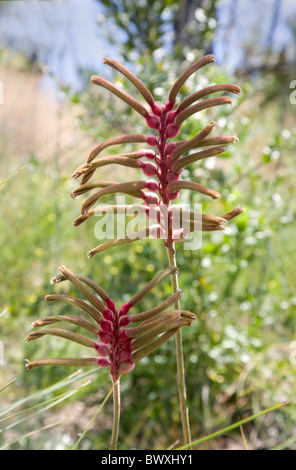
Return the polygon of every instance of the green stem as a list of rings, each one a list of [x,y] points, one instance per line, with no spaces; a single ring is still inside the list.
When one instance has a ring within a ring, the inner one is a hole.
[[[186,392],[185,371],[183,354],[182,337],[182,332],[180,327],[175,336],[176,353],[177,369],[177,384],[179,393],[180,407],[180,411],[182,423],[183,435],[185,446],[191,442],[191,436]],[[170,267],[177,266],[176,263],[175,250],[171,248],[167,248],[168,259]],[[172,294],[175,294],[178,290],[178,273],[171,275]],[[174,305],[174,309],[180,309],[180,302],[178,299]]]
[[[117,446],[119,429],[120,415],[120,379],[118,378],[115,383],[114,381],[113,384],[113,418],[112,435],[109,450],[116,450]]]

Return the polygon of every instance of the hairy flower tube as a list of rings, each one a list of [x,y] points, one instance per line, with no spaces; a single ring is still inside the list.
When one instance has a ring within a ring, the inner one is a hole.
[[[39,366],[87,366],[95,364],[102,367],[109,367],[111,376],[114,384],[118,379],[120,374],[130,372],[134,367],[135,363],[145,357],[167,341],[181,326],[190,326],[196,317],[192,312],[183,310],[169,309],[183,295],[180,290],[153,308],[139,313],[131,313],[132,308],[136,305],[165,277],[176,272],[177,268],[168,268],[159,273],[128,302],[122,305],[118,311],[112,300],[102,288],[89,278],[74,274],[64,266],[59,267],[61,274],[51,280],[52,284],[67,280],[71,282],[80,292],[86,300],[62,294],[50,294],[45,297],[47,302],[61,302],[69,304],[83,312],[91,321],[80,316],[54,315],[37,320],[32,323],[33,331],[27,335],[26,340],[29,341],[40,338],[46,335],[52,335],[72,341],[92,350],[96,354],[90,357],[70,358],[50,358],[31,361],[27,360],[26,364],[27,370]],[[91,334],[85,336],[66,329],[50,328],[55,323],[64,323],[73,325]]]
[[[188,78],[203,67],[214,62],[215,58],[211,53],[197,61],[181,74],[170,90],[167,102],[162,105],[157,104],[151,93],[137,77],[117,61],[105,58],[103,62],[125,76],[134,86],[146,102],[146,106],[108,81],[98,76],[93,76],[90,81],[120,98],[144,119],[148,128],[152,129],[155,134],[141,134],[123,135],[109,139],[97,146],[90,154],[85,164],[81,165],[72,175],[74,179],[81,178],[81,183],[72,193],[73,198],[90,191],[94,191],[83,203],[80,216],[73,222],[76,227],[96,213],[96,204],[103,196],[119,193],[126,194],[140,199],[146,209],[146,214],[149,221],[155,221],[155,205],[160,208],[156,223],[146,229],[139,238],[149,237],[164,238],[167,247],[173,251],[174,242],[184,240],[191,231],[199,230],[208,231],[224,229],[223,223],[241,213],[239,206],[224,216],[217,217],[202,215],[202,224],[195,226],[193,222],[195,213],[191,212],[190,217],[192,221],[185,231],[182,225],[178,227],[174,226],[172,220],[174,209],[171,202],[178,198],[181,190],[190,190],[216,199],[221,197],[219,193],[204,186],[198,182],[182,179],[182,171],[193,163],[223,153],[229,143],[234,143],[238,140],[236,136],[210,136],[216,124],[213,120],[188,141],[170,141],[178,135],[182,125],[189,117],[209,108],[233,103],[229,96],[208,97],[219,92],[229,93],[238,95],[241,91],[237,85],[229,84],[211,85],[188,96],[177,105],[176,102],[180,91]],[[104,166],[113,164],[139,169],[149,180],[142,179],[120,183],[112,181],[90,181],[95,172]],[[124,144],[145,144],[146,147],[133,152],[104,156],[105,149]],[[119,238],[100,245],[87,253],[90,258],[99,252],[114,246],[134,240],[138,238],[133,234],[127,234],[126,239]],[[167,208],[168,224],[163,222],[163,207]]]

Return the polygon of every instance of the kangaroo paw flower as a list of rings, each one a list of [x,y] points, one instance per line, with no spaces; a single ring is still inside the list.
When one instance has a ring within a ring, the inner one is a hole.
[[[117,309],[114,303],[105,290],[91,279],[84,276],[72,273],[67,267],[63,266],[59,268],[62,273],[50,279],[52,285],[69,280],[85,298],[86,300],[62,294],[50,294],[46,296],[46,301],[65,302],[77,308],[89,315],[94,322],[86,320],[81,317],[66,315],[54,315],[39,319],[31,323],[34,330],[25,337],[28,342],[47,336],[55,336],[94,350],[96,357],[76,358],[49,358],[26,362],[27,370],[40,366],[82,366],[97,365],[101,367],[108,367],[113,381],[116,381],[121,373],[126,373],[132,370],[136,361],[153,351],[171,337],[172,332],[183,326],[190,326],[196,317],[193,313],[185,310],[166,310],[171,306],[182,296],[181,290],[169,297],[154,308],[138,314],[129,314],[130,310],[145,298],[148,293],[166,277],[175,273],[178,268],[168,268],[160,272],[129,301]],[[62,322],[87,331],[94,337],[87,337],[69,330],[49,327],[53,324]],[[136,322],[137,326],[131,326]]]
[[[106,140],[97,146],[89,155],[86,162],[73,173],[73,179],[81,178],[81,184],[70,194],[74,198],[97,188],[82,204],[81,213],[74,221],[74,226],[80,225],[97,213],[95,205],[102,197],[119,193],[141,199],[147,208],[147,220],[160,222],[161,214],[149,209],[153,205],[164,205],[169,209],[172,201],[179,199],[181,189],[186,189],[204,194],[216,199],[220,197],[219,193],[208,188],[197,182],[185,181],[182,177],[183,171],[187,166],[211,157],[219,155],[225,151],[227,145],[238,140],[236,136],[208,136],[215,128],[216,122],[212,121],[202,129],[192,138],[186,141],[171,141],[179,132],[184,122],[190,117],[201,111],[218,106],[232,104],[232,98],[228,96],[210,96],[219,93],[238,95],[242,92],[236,84],[224,84],[210,85],[187,96],[176,107],[176,101],[178,94],[189,77],[204,67],[216,61],[214,55],[209,54],[190,65],[176,80],[169,93],[167,102],[162,105],[157,104],[152,94],[136,76],[120,63],[110,58],[104,58],[103,62],[125,76],[132,84],[149,106],[150,110],[139,101],[102,77],[92,76],[91,82],[107,90],[123,101],[145,119],[148,127],[156,130],[158,136],[141,134],[123,135]],[[99,181],[89,181],[96,172],[106,165],[117,165],[129,167],[149,177],[153,177],[155,181],[146,183],[141,179],[123,183]],[[164,245],[171,248],[173,239],[178,236],[179,241],[184,240],[192,228],[173,227],[168,223],[167,227],[158,226],[155,238],[165,236],[167,240]],[[115,155],[101,155],[107,148],[126,144],[146,144],[149,148]],[[88,253],[89,258],[111,247],[129,243],[135,239],[134,234],[129,234],[124,239],[118,238],[99,245]],[[205,231],[224,230],[223,224],[217,224],[217,219],[213,224],[203,221],[202,226],[197,228]],[[147,238],[155,230],[149,228],[142,238]],[[193,153],[191,151],[198,148],[202,149]]]

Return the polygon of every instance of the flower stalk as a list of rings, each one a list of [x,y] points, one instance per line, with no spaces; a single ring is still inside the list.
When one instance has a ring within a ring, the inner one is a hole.
[[[180,412],[182,424],[184,443],[188,444],[191,440],[191,435],[189,417],[189,413],[187,403],[186,381],[185,376],[185,369],[183,351],[182,336],[182,332],[181,328],[176,331],[175,340],[176,353],[177,375],[177,383],[179,394]],[[171,274],[171,282],[173,295],[177,293],[179,289],[178,282],[178,272]],[[175,253],[174,249],[167,248],[167,253],[170,267],[176,266],[176,260]],[[180,302],[177,298],[173,308],[180,309]]]

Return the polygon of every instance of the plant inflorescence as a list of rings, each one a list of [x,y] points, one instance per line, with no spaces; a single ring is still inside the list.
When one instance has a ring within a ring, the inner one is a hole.
[[[98,145],[90,154],[86,162],[76,169],[72,176],[75,180],[81,178],[80,184],[72,193],[73,198],[91,192],[90,196],[83,202],[80,214],[73,223],[78,226],[96,214],[96,204],[102,197],[119,193],[136,198],[141,201],[135,209],[144,211],[149,225],[137,233],[131,233],[122,238],[113,239],[103,243],[88,252],[89,258],[107,249],[147,237],[163,239],[167,251],[169,267],[158,274],[128,302],[118,308],[103,288],[90,279],[73,273],[65,266],[60,267],[61,274],[52,279],[52,284],[68,280],[78,289],[85,299],[59,294],[51,294],[45,297],[48,302],[67,302],[91,317],[91,322],[81,317],[53,315],[33,322],[34,331],[27,336],[28,341],[47,335],[54,335],[73,341],[91,349],[96,354],[92,357],[44,359],[27,362],[27,368],[48,365],[69,365],[78,366],[96,364],[102,367],[109,367],[114,389],[114,415],[111,448],[116,448],[119,423],[119,385],[120,375],[131,371],[136,363],[176,335],[176,356],[181,416],[185,445],[190,442],[190,430],[186,398],[185,374],[182,347],[181,327],[191,325],[195,318],[194,313],[181,309],[180,300],[183,294],[179,288],[178,271],[175,254],[175,243],[186,240],[189,234],[197,230],[207,231],[224,230],[224,223],[242,213],[242,209],[238,206],[228,213],[216,217],[187,210],[172,205],[182,190],[191,190],[215,199],[222,197],[219,193],[197,182],[182,178],[183,171],[191,164],[223,153],[227,145],[237,141],[237,136],[210,136],[216,124],[213,120],[188,141],[175,140],[184,122],[193,115],[209,108],[233,103],[229,96],[208,97],[219,92],[238,95],[241,88],[232,84],[211,85],[193,93],[177,104],[178,95],[188,78],[203,67],[214,62],[214,56],[210,54],[200,59],[184,71],[172,86],[165,104],[158,104],[151,93],[139,79],[125,67],[113,59],[103,59],[105,63],[127,78],[145,100],[145,105],[110,82],[98,76],[93,76],[90,81],[115,95],[141,116],[151,131],[147,134],[135,134],[113,137]],[[151,309],[135,314],[132,310],[165,276],[171,276],[172,292],[168,298]],[[132,181],[118,182],[92,179],[99,169],[108,165],[119,165],[140,170],[140,177]],[[94,339],[63,329],[47,327],[60,322],[72,324],[96,335]],[[108,155],[101,154],[108,148],[126,144],[140,144],[142,148],[132,152]],[[130,209],[132,205],[121,206],[111,205],[113,212]],[[174,215],[178,212],[177,223]]]

